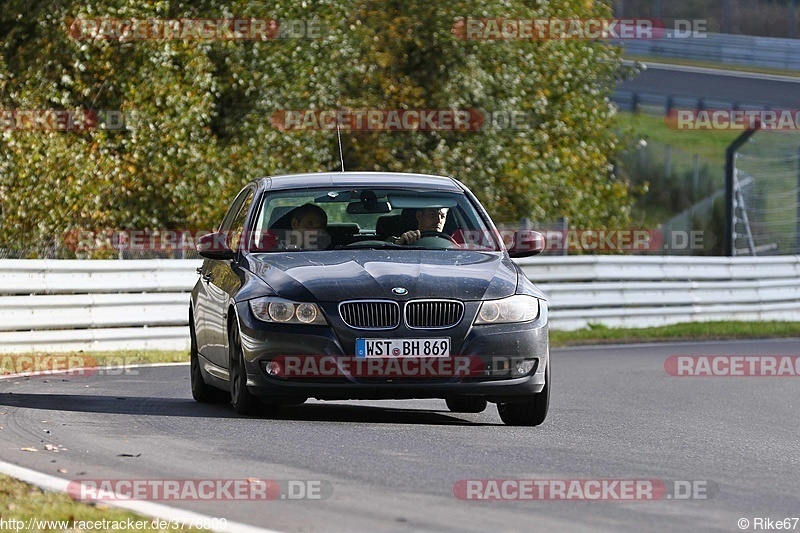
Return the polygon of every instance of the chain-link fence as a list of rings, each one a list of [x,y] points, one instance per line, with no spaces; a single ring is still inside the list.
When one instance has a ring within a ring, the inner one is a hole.
[[[733,255],[775,255],[800,254],[800,131],[759,131],[753,135],[735,156],[734,211],[735,218]]]
[[[638,195],[634,218],[635,226],[656,230],[661,238],[661,245],[652,251],[668,255],[723,255],[724,211],[724,169],[721,163],[705,160],[697,154],[692,154],[661,143],[643,140],[621,154],[617,163],[617,174],[629,180],[633,189]]]

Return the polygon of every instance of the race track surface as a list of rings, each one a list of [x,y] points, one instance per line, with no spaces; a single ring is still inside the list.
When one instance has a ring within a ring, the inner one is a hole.
[[[229,406],[196,404],[190,397],[188,366],[142,368],[124,375],[44,376],[0,381],[0,445],[2,460],[67,479],[223,479],[318,480],[333,488],[332,497],[322,500],[233,501],[229,500],[161,502],[210,515],[286,532],[534,531],[736,531],[739,518],[767,517],[775,519],[800,516],[800,434],[798,410],[800,379],[796,377],[673,377],[664,370],[665,360],[672,355],[798,355],[799,339],[616,346],[560,349],[552,351],[553,392],[548,420],[538,428],[504,427],[493,404],[482,414],[451,414],[443,401],[314,402],[285,408],[278,419],[240,417]],[[631,501],[465,501],[454,496],[454,484],[462,479],[659,480],[671,489],[676,481],[700,483],[708,491],[706,499]],[[44,449],[47,443],[58,447],[59,452]]]

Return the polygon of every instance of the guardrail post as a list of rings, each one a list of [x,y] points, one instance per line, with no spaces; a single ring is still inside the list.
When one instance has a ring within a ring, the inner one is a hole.
[[[735,213],[734,196],[735,170],[735,156],[739,149],[751,136],[757,132],[760,127],[760,123],[757,123],[755,129],[749,129],[744,132],[731,143],[726,150],[725,183],[725,210],[726,214],[725,225],[725,236],[724,240],[725,256],[730,257],[734,257],[734,251]]]

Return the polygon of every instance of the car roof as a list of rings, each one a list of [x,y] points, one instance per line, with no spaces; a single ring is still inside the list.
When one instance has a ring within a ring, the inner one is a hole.
[[[462,192],[462,187],[452,178],[432,175],[409,173],[375,172],[324,172],[322,173],[312,173],[271,176],[257,180],[262,187],[269,190],[281,190],[312,187],[378,187],[382,186],[420,188],[425,189],[458,192]]]

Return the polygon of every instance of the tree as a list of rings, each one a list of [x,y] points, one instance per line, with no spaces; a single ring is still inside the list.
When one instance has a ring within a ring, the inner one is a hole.
[[[520,112],[531,119],[526,130],[490,129],[475,133],[453,132],[360,134],[348,136],[349,163],[365,169],[413,170],[452,175],[470,185],[497,220],[515,221],[525,217],[546,221],[567,215],[576,227],[624,227],[630,219],[630,202],[626,183],[614,180],[611,164],[617,145],[613,131],[614,111],[609,98],[621,65],[619,50],[605,43],[573,40],[466,40],[459,38],[457,21],[466,14],[473,18],[542,19],[559,17],[573,19],[610,18],[609,7],[576,0],[528,7],[528,2],[489,3],[474,1],[451,2],[444,5],[431,2],[391,2],[368,0],[352,15],[350,25],[365,48],[344,73],[344,100],[353,107],[441,109],[481,109],[488,115]]]
[[[461,1],[444,5],[419,1],[333,0],[264,6],[243,0],[190,2],[182,0],[145,5],[135,0],[10,0],[0,15],[0,110],[14,110],[107,110],[124,113],[129,127],[123,131],[0,131],[0,247],[39,251],[46,245],[80,230],[210,228],[218,223],[231,196],[250,179],[271,174],[339,169],[336,135],[331,131],[283,131],[270,120],[286,109],[478,109],[492,113],[524,112],[531,120],[524,130],[401,132],[351,132],[343,135],[347,169],[415,171],[451,175],[470,185],[496,218],[509,221],[525,216],[544,221],[567,215],[576,226],[625,227],[631,207],[626,184],[614,179],[610,162],[616,149],[609,96],[620,64],[619,51],[600,41],[470,41],[458,37],[458,17],[610,17],[609,8],[582,0],[530,6],[528,2]],[[76,39],[74,22],[89,19],[165,19],[268,17],[280,21],[316,21],[325,30],[315,38],[280,38],[263,41],[134,40]]]

